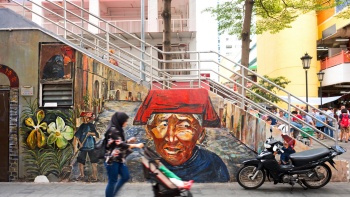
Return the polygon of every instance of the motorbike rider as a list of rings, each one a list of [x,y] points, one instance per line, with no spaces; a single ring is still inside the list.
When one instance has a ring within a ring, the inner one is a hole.
[[[288,165],[290,162],[290,155],[296,152],[294,149],[295,143],[296,143],[295,139],[294,139],[287,135],[283,135],[283,134],[281,135],[284,141],[283,144],[283,148],[282,146],[283,153],[278,151],[275,151],[275,154],[280,154],[280,159],[279,164],[284,165]]]

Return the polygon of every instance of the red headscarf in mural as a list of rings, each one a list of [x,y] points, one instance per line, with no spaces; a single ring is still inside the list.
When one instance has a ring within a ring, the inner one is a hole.
[[[145,125],[149,117],[154,113],[168,113],[191,114],[201,114],[203,117],[203,127],[220,127],[220,120],[212,105],[207,89],[173,89],[171,90],[150,90],[147,96],[140,107],[135,117],[134,121],[134,125]]]

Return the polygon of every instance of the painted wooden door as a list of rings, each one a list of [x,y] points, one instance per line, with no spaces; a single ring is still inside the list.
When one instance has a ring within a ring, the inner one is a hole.
[[[9,91],[0,91],[0,182],[8,182],[9,161]]]

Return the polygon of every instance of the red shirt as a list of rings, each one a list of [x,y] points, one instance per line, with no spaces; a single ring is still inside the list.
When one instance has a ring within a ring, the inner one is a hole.
[[[302,116],[299,114],[296,115],[297,118],[293,117],[292,116],[292,121],[296,122],[297,121],[299,120],[297,119],[302,120]]]

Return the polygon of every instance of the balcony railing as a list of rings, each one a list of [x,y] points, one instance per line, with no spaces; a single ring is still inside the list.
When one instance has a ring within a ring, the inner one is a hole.
[[[338,65],[345,63],[350,63],[350,52],[342,50],[340,53],[335,55],[331,57],[327,57],[327,58],[321,61],[321,70],[322,70]]]

